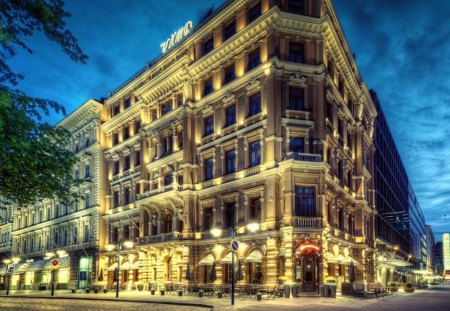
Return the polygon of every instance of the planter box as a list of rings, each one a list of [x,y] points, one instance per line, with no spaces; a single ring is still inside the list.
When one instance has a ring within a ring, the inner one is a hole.
[[[163,290],[160,291],[161,296],[164,296],[165,295],[165,291]]]
[[[404,291],[407,292],[411,293],[415,291],[415,288],[406,288],[405,286]]]
[[[108,289],[103,289],[103,293],[108,293]]]
[[[48,288],[44,285],[40,285],[38,288],[38,290],[45,290]]]
[[[390,287],[389,290],[391,292],[397,292],[398,291],[398,287]]]
[[[182,291],[178,291],[178,296],[183,296],[183,292]]]
[[[137,285],[138,292],[139,291],[143,291],[144,287],[143,284],[141,284]]]
[[[263,300],[262,299],[262,295],[261,294],[257,294],[256,296],[256,300],[259,301]]]
[[[203,297],[203,291],[199,291],[199,297]]]
[[[218,294],[217,292],[218,298],[222,298],[223,294],[222,292],[218,292]]]
[[[76,289],[71,289],[72,294],[73,293],[76,293]]]
[[[151,295],[155,295],[155,290],[151,290]]]

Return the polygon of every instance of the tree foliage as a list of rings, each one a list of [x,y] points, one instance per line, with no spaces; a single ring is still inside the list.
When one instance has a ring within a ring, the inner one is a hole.
[[[37,199],[57,197],[64,201],[70,198],[70,185],[74,182],[72,178],[72,170],[76,160],[75,155],[66,148],[71,137],[70,131],[61,127],[52,127],[44,120],[44,116],[53,111],[65,113],[63,106],[53,101],[29,96],[17,87],[19,81],[25,78],[22,75],[13,71],[8,65],[8,61],[14,57],[20,48],[32,54],[32,50],[26,43],[26,38],[31,36],[38,32],[42,33],[51,41],[56,43],[75,62],[86,63],[87,57],[82,51],[73,35],[66,27],[64,19],[70,16],[63,8],[64,2],[60,0],[0,0],[0,196],[21,205],[32,203]]]

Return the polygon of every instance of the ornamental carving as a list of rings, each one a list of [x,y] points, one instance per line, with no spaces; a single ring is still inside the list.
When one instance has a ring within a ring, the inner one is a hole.
[[[306,77],[302,75],[301,74],[300,72],[296,72],[293,76],[292,74],[289,79],[291,84],[293,84],[301,87],[305,87],[306,85]]]
[[[247,92],[251,93],[252,92],[260,89],[261,85],[260,81],[258,79],[254,78],[252,78],[249,82],[246,87]]]
[[[319,74],[317,73],[313,73],[312,77],[313,77],[314,82],[322,82],[324,80],[325,76],[325,72],[323,72]]]
[[[236,96],[235,95],[235,94],[228,92],[227,92],[224,97],[223,96],[222,102],[226,105],[234,101],[235,101]]]

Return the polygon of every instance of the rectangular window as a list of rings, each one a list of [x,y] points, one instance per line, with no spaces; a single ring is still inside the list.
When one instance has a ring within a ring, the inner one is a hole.
[[[119,193],[120,192],[117,191],[113,192],[113,207],[118,207],[120,205],[119,202]]]
[[[212,116],[210,116],[204,119],[204,136],[206,136],[210,135],[214,133],[214,117]]]
[[[289,61],[291,62],[300,63],[304,63],[304,45],[303,43],[291,42],[289,44]]]
[[[76,228],[73,228],[73,240],[72,244],[78,244],[78,227],[74,227]]]
[[[130,131],[129,126],[125,126],[123,129],[123,139],[125,140],[129,138],[130,136]]]
[[[329,103],[327,103],[326,106],[326,116],[331,123],[333,123],[333,119],[334,115],[333,110],[333,105]]]
[[[124,171],[126,171],[130,169],[130,157],[129,155],[125,157],[124,162]]]
[[[204,162],[205,166],[205,180],[209,180],[213,179],[213,173],[214,163],[213,158],[208,158],[207,160],[206,158]]]
[[[236,32],[236,25],[234,20],[233,22],[227,25],[224,29],[224,40],[222,41],[225,41],[232,37]]]
[[[170,101],[164,104],[162,104],[161,109],[161,114],[162,116],[170,112],[170,110],[171,112],[173,107],[173,103],[174,102]]]
[[[290,87],[289,88],[289,109],[294,110],[300,110],[298,111],[304,110],[304,90],[300,88]]]
[[[252,167],[260,164],[261,162],[261,153],[260,142],[258,141],[250,144],[250,148],[249,163],[250,167]]]
[[[261,98],[260,94],[258,94],[249,97],[249,114],[248,116],[250,117],[260,113],[261,111]]]
[[[232,65],[226,68],[225,70],[224,85],[229,83],[236,79],[235,74],[235,66],[233,63]]]
[[[213,90],[212,78],[210,78],[204,81],[204,85],[203,96],[206,96],[214,91]]]
[[[113,136],[113,145],[115,145],[119,144],[119,138],[118,133],[114,133]]]
[[[131,105],[131,98],[129,97],[126,99],[125,99],[124,103],[125,109],[129,108]]]
[[[288,5],[288,12],[296,14],[300,14],[300,15],[304,14],[304,0],[289,0]]]
[[[338,132],[341,138],[343,139],[344,137],[344,120],[343,120],[340,118],[338,118]]]
[[[84,225],[84,230],[83,243],[88,243],[90,238],[89,225],[87,224]]]
[[[89,178],[90,176],[90,166],[91,165],[87,164],[85,166],[85,178]]]
[[[295,138],[290,138],[290,150],[291,152],[300,153],[304,153],[304,139],[299,137],[293,137]]]
[[[136,151],[135,152],[135,158],[134,162],[135,160],[134,165],[135,167],[140,165],[140,151],[138,150]]]
[[[250,199],[250,220],[258,221],[258,223],[261,219],[261,203],[259,198],[255,199]]]
[[[236,155],[235,150],[233,150],[231,151],[226,152],[225,159],[226,164],[225,162],[226,167],[225,168],[226,174],[230,174],[235,172],[236,170]]]
[[[259,66],[261,61],[260,60],[260,52],[258,48],[257,50],[256,50],[249,54],[248,61],[248,69],[249,71]]]
[[[295,216],[311,217],[316,217],[315,191],[315,187],[295,187]]]
[[[120,163],[119,161],[114,161],[113,164],[113,175],[117,175],[119,173]]]
[[[209,231],[212,227],[213,217],[213,213],[212,208],[205,208],[203,211],[203,218],[204,216],[203,223],[203,231]]]
[[[233,226],[234,224],[235,216],[235,203],[226,203],[224,211],[224,228],[229,228]]]
[[[227,107],[225,112],[226,116],[226,120],[225,127],[227,127],[235,124],[236,122],[236,107],[237,106],[233,105],[229,107]]]
[[[130,188],[126,187],[125,189],[124,187],[124,204],[129,204],[130,202]]]
[[[258,18],[261,14],[261,2],[258,2],[258,3],[249,9],[248,14],[248,21],[249,25],[251,23]]]
[[[136,120],[135,123],[135,134],[137,134],[141,128],[141,122],[140,120]]]
[[[39,223],[43,222],[43,211],[41,208],[39,211]]]
[[[89,208],[91,204],[90,199],[90,193],[86,193],[85,196],[85,208]]]
[[[212,51],[214,48],[214,39],[215,38],[211,37],[209,39],[204,42],[203,47],[203,55],[205,55]]]
[[[120,106],[119,104],[115,104],[117,105],[113,106],[113,116],[115,116],[119,114],[120,112]]]

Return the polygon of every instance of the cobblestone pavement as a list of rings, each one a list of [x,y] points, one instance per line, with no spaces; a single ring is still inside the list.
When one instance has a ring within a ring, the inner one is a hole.
[[[382,298],[366,299],[356,299],[338,295],[336,299],[330,298],[309,298],[305,297],[295,298],[277,298],[273,300],[257,301],[253,298],[236,298],[236,305],[232,308],[230,304],[230,296],[219,299],[215,297],[207,297],[187,296],[179,297],[175,295],[158,296],[160,295],[151,296],[148,292],[121,292],[119,301],[115,301],[115,293],[101,294],[73,294],[68,291],[59,291],[55,293],[58,299],[43,299],[49,298],[49,292],[23,291],[11,291],[12,297],[6,297],[4,291],[0,291],[0,311],[8,311],[73,310],[81,310],[85,311],[96,310],[106,310],[110,311],[119,310],[137,310],[141,311],[148,310],[174,310],[178,311],[191,310],[211,310],[213,305],[215,311],[240,310],[245,311],[268,310],[272,311],[293,310],[321,310],[340,311],[360,309],[367,311],[403,311],[450,311],[450,285],[442,285],[423,290],[418,290],[414,293],[405,293],[401,290],[396,295]],[[167,305],[163,303],[180,304],[180,305]]]
[[[173,305],[169,305],[150,303],[141,303],[117,301],[74,300],[72,299],[46,299],[38,298],[34,299],[26,298],[8,298],[2,297],[0,300],[0,311],[39,311],[43,310],[47,311],[51,310],[64,311],[73,311],[77,310],[92,311],[113,311],[117,310],[124,311],[143,311],[147,310],[156,311],[186,311],[207,310],[202,308],[197,307]]]

